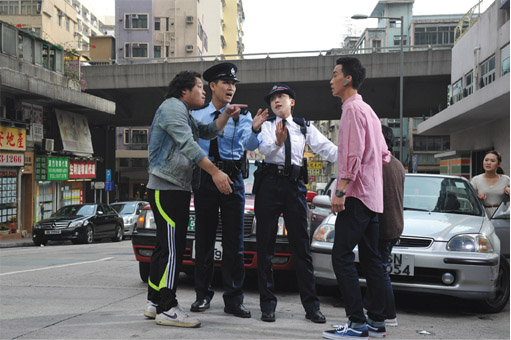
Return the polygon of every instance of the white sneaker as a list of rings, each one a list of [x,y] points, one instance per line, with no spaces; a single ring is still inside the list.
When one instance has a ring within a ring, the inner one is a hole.
[[[395,319],[386,319],[385,322],[385,326],[388,327],[398,327],[398,325],[397,318],[393,318]]]
[[[155,319],[156,315],[156,312],[157,304],[153,303],[152,301],[148,300],[145,307],[144,316],[148,318]]]
[[[157,324],[162,325],[181,327],[187,327],[192,328],[199,327],[201,323],[198,319],[193,318],[187,315],[181,307],[178,305],[170,309],[169,310],[159,314],[157,314],[155,320]]]

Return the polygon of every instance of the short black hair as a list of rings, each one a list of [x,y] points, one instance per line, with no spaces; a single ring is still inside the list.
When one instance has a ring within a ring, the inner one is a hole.
[[[349,75],[352,77],[352,87],[357,90],[359,89],[365,79],[366,75],[366,71],[358,59],[353,57],[342,57],[337,59],[336,65],[342,65],[342,70],[345,77]]]
[[[196,84],[196,78],[201,78],[200,73],[193,71],[182,71],[175,76],[171,81],[168,86],[167,91],[165,98],[166,99],[173,97],[179,99],[183,96],[182,91],[187,89],[191,91]]]
[[[388,127],[389,126],[382,125],[382,132],[388,148],[388,150],[392,152],[392,150],[394,143],[395,137],[392,128]]]

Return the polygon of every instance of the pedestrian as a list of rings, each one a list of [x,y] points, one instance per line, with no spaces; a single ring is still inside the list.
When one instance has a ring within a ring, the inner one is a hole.
[[[190,310],[194,312],[202,312],[209,308],[214,291],[211,285],[214,272],[215,246],[217,227],[219,223],[219,210],[221,215],[222,237],[221,264],[223,288],[224,312],[243,318],[251,318],[251,312],[243,306],[244,297],[242,290],[245,275],[244,266],[244,225],[245,191],[242,171],[246,161],[244,150],[255,150],[258,145],[257,133],[268,113],[259,112],[253,121],[250,112],[246,111],[243,115],[229,120],[222,136],[212,140],[200,139],[199,143],[202,149],[213,163],[231,177],[233,191],[228,195],[223,194],[216,186],[211,176],[206,173],[201,174],[200,186],[194,190],[194,201],[196,221],[195,238],[195,281],[196,301],[192,303]],[[194,118],[205,123],[210,123],[229,107],[236,90],[237,76],[237,66],[231,63],[220,63],[209,68],[203,74],[204,80],[208,82],[212,95],[212,100],[203,108],[192,112]]]
[[[316,323],[324,323],[326,319],[320,310],[320,304],[316,293],[307,223],[306,182],[308,178],[306,167],[303,160],[306,143],[314,151],[331,162],[336,162],[337,148],[310,123],[299,118],[293,118],[292,113],[296,98],[296,94],[287,84],[276,84],[264,98],[276,116],[267,119],[258,138],[260,142],[259,151],[266,156],[259,180],[260,185],[256,192],[255,213],[257,224],[256,238],[258,274],[258,280],[260,295],[261,321],[274,322],[277,299],[274,293],[273,260],[279,217],[283,214],[288,237],[293,253],[293,261],[296,272],[301,301],[306,313],[306,318]]]
[[[492,150],[485,154],[483,162],[484,173],[473,177],[471,183],[483,204],[488,218],[490,218],[496,210],[506,195],[509,196],[510,192],[510,177],[505,175],[501,166],[502,160],[501,154],[498,151]]]
[[[395,305],[394,295],[391,281],[389,273],[387,269],[393,248],[397,243],[403,231],[404,225],[403,209],[404,193],[405,170],[401,162],[396,157],[392,156],[390,162],[382,165],[383,183],[383,192],[384,208],[383,213],[379,214],[379,237],[378,248],[382,263],[382,272],[384,277],[385,289],[385,306],[384,310],[385,322],[385,326],[394,327],[398,327]],[[393,131],[390,127],[382,125],[382,129],[383,135],[389,152],[392,152],[394,141],[394,136]]]
[[[189,110],[203,107],[205,94],[200,74],[192,71],[184,71],[177,74],[169,84],[165,101],[157,109],[149,134],[148,156],[149,164],[149,180],[147,185],[149,200],[154,216],[157,228],[156,233],[156,246],[151,258],[148,286],[148,299],[144,313],[146,317],[155,318],[157,324],[181,327],[200,327],[200,321],[187,315],[179,305],[176,297],[177,277],[180,271],[186,239],[193,174],[198,166],[213,177],[213,181],[219,190],[226,195],[232,192],[229,176],[217,168],[207,157],[198,144],[198,137],[213,138],[221,133],[229,118],[238,116],[241,108],[247,105],[233,105],[226,109],[216,121],[206,125],[195,120],[191,115]]]
[[[382,162],[388,163],[391,157],[384,140],[379,119],[370,106],[363,101],[357,91],[365,78],[365,70],[358,59],[351,57],[342,57],[337,60],[330,83],[333,95],[341,98],[343,104],[338,137],[338,178],[335,192],[332,199],[332,212],[338,214],[336,219],[334,244],[332,251],[332,264],[345,303],[346,313],[349,317],[347,324],[336,329],[323,332],[323,337],[331,339],[354,338],[367,339],[369,335],[383,338],[386,334],[384,319],[384,282],[378,246],[378,213],[383,213],[383,187]],[[355,266],[353,249],[358,245],[359,261],[365,275],[369,297],[367,301],[367,319],[364,313],[358,273]]]

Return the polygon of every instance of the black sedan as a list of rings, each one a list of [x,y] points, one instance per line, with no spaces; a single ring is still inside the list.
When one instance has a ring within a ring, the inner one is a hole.
[[[95,239],[110,238],[115,242],[120,242],[123,238],[123,218],[112,208],[106,204],[80,204],[76,205],[70,205],[63,207],[54,213],[50,218],[37,222],[34,226],[32,236],[35,246],[46,245],[49,240],[70,240],[74,243],[92,243]]]

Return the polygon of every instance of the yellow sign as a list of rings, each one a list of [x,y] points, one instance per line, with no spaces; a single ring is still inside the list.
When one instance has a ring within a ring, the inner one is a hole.
[[[22,129],[0,126],[0,150],[22,151],[26,151],[26,130]]]
[[[308,165],[308,169],[322,169],[323,167],[323,162],[309,162]]]

